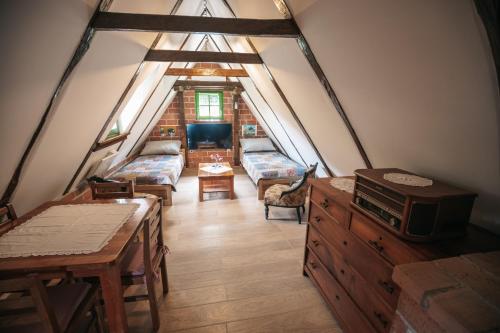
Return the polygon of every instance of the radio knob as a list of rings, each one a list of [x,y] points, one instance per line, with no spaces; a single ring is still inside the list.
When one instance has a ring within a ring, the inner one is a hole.
[[[391,217],[389,221],[389,224],[394,227],[396,226],[396,219],[392,217]]]
[[[356,204],[358,204],[359,205],[361,200],[359,199],[361,198],[357,197],[355,199]]]

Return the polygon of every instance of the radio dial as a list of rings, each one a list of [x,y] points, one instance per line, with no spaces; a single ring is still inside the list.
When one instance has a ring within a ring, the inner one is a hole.
[[[389,221],[390,225],[394,227],[396,226],[396,219],[392,217],[391,217]]]

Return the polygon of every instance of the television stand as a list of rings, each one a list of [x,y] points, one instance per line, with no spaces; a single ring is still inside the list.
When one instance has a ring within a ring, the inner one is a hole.
[[[201,141],[197,142],[197,148],[200,149],[216,149],[217,147],[217,143],[213,141]]]

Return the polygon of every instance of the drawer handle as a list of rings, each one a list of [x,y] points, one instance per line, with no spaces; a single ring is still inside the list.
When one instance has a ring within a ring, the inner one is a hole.
[[[313,240],[312,242],[315,247],[319,246],[320,244],[321,243],[317,240]]]
[[[323,199],[325,200],[321,202],[320,205],[325,209],[329,207],[329,204],[328,199]]]
[[[311,261],[309,262],[311,267],[311,268],[316,269],[317,268],[317,264]]]
[[[382,252],[384,248],[383,246],[379,244],[376,240],[370,240],[367,242],[379,252]]]
[[[394,293],[395,289],[394,285],[391,283],[387,281],[385,281],[379,280],[378,283],[387,293],[392,294]]]
[[[345,273],[344,269],[341,269],[340,272],[341,274],[345,274]]]
[[[340,300],[340,299],[339,295],[335,295],[336,300]]]
[[[315,216],[314,218],[316,223],[319,223],[321,220],[320,216]]]
[[[347,246],[348,245],[347,241],[344,240],[343,243],[344,246]]]
[[[389,323],[384,317],[382,314],[376,311],[374,311],[374,314],[376,318],[377,318],[384,328],[386,328],[387,327]]]

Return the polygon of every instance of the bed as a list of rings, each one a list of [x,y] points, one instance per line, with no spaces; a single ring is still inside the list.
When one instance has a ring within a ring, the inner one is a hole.
[[[240,158],[241,164],[258,188],[258,199],[263,200],[264,194],[266,189],[275,184],[289,184],[294,181],[300,179],[304,174],[306,168],[277,151],[273,151],[268,147],[261,147],[262,151],[245,151],[244,147],[245,143],[242,143],[242,148]],[[247,139],[250,140],[257,140],[255,139]]]
[[[175,186],[182,172],[185,163],[184,154],[184,150],[179,149],[177,154],[158,154],[159,150],[151,150],[145,154],[146,146],[141,153],[141,154],[125,165],[120,168],[112,174],[109,178],[120,181],[135,180],[135,191],[156,195],[162,197],[164,205],[168,206],[172,205],[172,192],[176,190]]]

